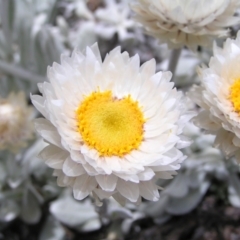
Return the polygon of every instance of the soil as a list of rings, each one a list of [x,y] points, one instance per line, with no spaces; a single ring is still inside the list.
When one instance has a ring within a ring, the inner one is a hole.
[[[155,224],[153,219],[149,218],[146,218],[136,221],[133,225],[128,235],[124,236],[120,234],[109,234],[112,225],[121,224],[116,222],[108,225],[97,231],[85,234],[80,233],[72,229],[65,227],[66,235],[65,240],[240,240],[240,209],[232,206],[227,201],[226,192],[221,190],[225,188],[221,183],[218,183],[213,185],[197,208],[188,214],[179,216],[174,216],[167,222],[161,225]],[[39,223],[35,225],[28,225],[20,220],[18,219],[14,221],[4,229],[0,235],[0,240],[37,240],[45,220],[44,215]],[[47,211],[48,206],[44,206],[44,211]],[[223,193],[225,194],[219,194],[219,192]]]

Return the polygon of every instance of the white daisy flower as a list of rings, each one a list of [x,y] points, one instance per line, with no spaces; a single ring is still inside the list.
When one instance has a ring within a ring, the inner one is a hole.
[[[223,49],[219,48],[214,45],[214,55],[211,59],[208,67],[199,68],[199,75],[201,79],[202,86],[194,86],[189,95],[193,101],[203,109],[194,120],[196,125],[208,131],[208,133],[216,135],[216,137],[214,145],[225,153],[226,157],[230,157],[236,155],[237,160],[240,161],[240,70],[239,66],[240,56],[240,32],[239,32],[236,40],[228,39],[225,43]]]
[[[48,70],[49,83],[39,84],[39,88],[43,96],[36,95],[32,97],[32,102],[45,118],[36,120],[36,128],[39,133],[50,145],[43,150],[40,155],[47,165],[55,169],[54,175],[58,177],[57,181],[60,186],[69,186],[73,188],[74,197],[80,200],[86,197],[92,192],[94,197],[98,200],[112,196],[119,202],[124,203],[126,199],[138,204],[143,196],[146,199],[156,201],[159,197],[158,187],[155,183],[157,178],[170,178],[180,168],[180,164],[185,158],[179,149],[189,145],[189,141],[181,134],[185,123],[192,117],[192,113],[186,111],[185,103],[182,98],[182,94],[172,87],[174,83],[170,82],[171,72],[160,72],[155,74],[156,60],[151,60],[139,67],[139,56],[129,57],[127,52],[121,53],[119,47],[110,52],[102,62],[97,43],[90,48],[86,48],[86,55],[75,51],[71,57],[63,57],[60,65],[55,63]]]
[[[136,20],[143,25],[147,33],[159,39],[161,43],[167,43],[170,48],[179,48],[183,46],[187,46],[191,49],[195,49],[199,45],[206,46],[211,44],[213,39],[217,37],[227,36],[229,30],[225,29],[240,22],[240,18],[233,16],[237,8],[240,4],[239,0],[203,0],[201,1],[191,0],[135,0],[132,5],[133,10],[136,14]]]
[[[28,106],[26,100],[26,95],[22,92],[17,93],[10,93],[7,98],[0,98],[0,150],[4,150],[6,149],[11,151],[16,152],[21,148],[26,147],[28,141],[33,138],[33,133],[34,131],[32,122],[33,114],[33,108]]]

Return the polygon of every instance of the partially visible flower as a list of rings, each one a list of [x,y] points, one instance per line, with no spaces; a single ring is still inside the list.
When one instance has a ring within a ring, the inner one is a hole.
[[[166,180],[168,181],[161,180],[160,183],[164,189],[161,194],[161,198],[158,202],[150,203],[146,202],[145,207],[143,204],[143,212],[154,218],[155,222],[163,222],[169,219],[170,215],[180,215],[188,213],[197,207],[202,200],[211,185],[213,178],[226,183],[233,175],[231,168],[236,169],[236,163],[233,161],[226,161],[221,151],[212,147],[214,140],[214,136],[210,135],[203,135],[200,129],[195,126],[191,123],[187,123],[184,132],[184,133],[193,140],[193,144],[184,150],[184,151],[188,157],[184,162],[181,169],[176,177],[172,181]]]
[[[134,37],[133,33],[129,32],[134,28],[136,24],[135,23],[130,17],[131,10],[130,9],[127,2],[123,1],[119,3],[116,2],[116,0],[105,0],[106,5],[105,8],[100,8],[96,10],[95,15],[99,22],[96,27],[96,31],[98,35],[104,38],[108,39],[112,38],[115,33],[118,34],[119,40],[123,41],[129,38],[133,38]]]
[[[124,203],[126,199],[135,203],[139,203],[142,197],[155,201],[159,199],[158,187],[154,182],[159,178],[170,178],[176,173],[185,157],[179,149],[190,145],[189,140],[183,136],[182,132],[186,122],[192,117],[192,113],[188,112],[182,94],[173,88],[173,83],[170,82],[171,72],[160,72],[155,74],[156,63],[153,59],[139,67],[140,61],[138,55],[130,58],[127,52],[121,53],[119,47],[110,52],[102,62],[97,44],[91,47],[86,49],[86,55],[75,51],[71,58],[63,57],[61,65],[54,63],[53,67],[48,70],[49,83],[40,84],[40,90],[43,96],[32,96],[32,102],[45,118],[36,120],[36,129],[40,134],[50,145],[43,150],[40,155],[47,165],[55,169],[54,175],[58,177],[57,181],[60,186],[72,186],[75,199],[81,200],[92,193],[97,200],[113,196],[117,201]]]
[[[25,94],[22,92],[17,93],[10,93],[7,98],[0,98],[0,150],[7,149],[16,152],[21,148],[26,147],[28,141],[33,138],[33,126],[32,122],[33,114],[33,108],[28,106],[26,100]]]
[[[209,67],[202,67],[199,71],[199,75],[201,79],[202,86],[194,86],[189,95],[193,101],[203,109],[194,120],[196,125],[206,130],[208,133],[216,135],[214,145],[225,153],[226,157],[230,157],[234,155],[240,163],[240,70],[239,66],[240,58],[240,32],[239,32],[236,40],[228,39],[225,43],[223,49],[214,46],[214,56],[210,59]]]
[[[206,0],[201,1],[189,0],[185,1],[181,0],[135,0],[132,5],[132,9],[136,14],[136,20],[142,24],[148,34],[153,36],[159,39],[161,43],[167,43],[170,48],[179,48],[183,46],[187,46],[191,49],[195,49],[199,45],[206,46],[211,44],[213,39],[217,37],[227,36],[229,31],[226,27],[232,26],[240,22],[240,18],[233,16],[237,8],[240,4],[239,0],[216,0],[212,1]]]

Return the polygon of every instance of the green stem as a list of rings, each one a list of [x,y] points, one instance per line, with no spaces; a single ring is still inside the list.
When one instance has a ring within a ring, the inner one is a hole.
[[[33,82],[42,82],[47,80],[47,79],[41,76],[35,75],[35,74],[28,71],[22,68],[12,64],[4,62],[5,61],[0,60],[0,71],[1,71],[12,76],[20,78],[24,80],[30,81]]]
[[[180,55],[181,55],[181,51],[182,49],[180,48],[178,49],[173,49],[171,53],[169,62],[168,66],[168,70],[172,72],[173,75],[172,80],[173,82],[174,80],[176,70]]]

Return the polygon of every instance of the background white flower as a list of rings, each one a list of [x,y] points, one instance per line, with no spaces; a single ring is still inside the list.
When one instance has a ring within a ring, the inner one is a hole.
[[[239,17],[234,16],[236,9],[240,4],[238,0],[218,0],[210,1],[206,0],[202,1],[188,0],[189,1],[167,0],[135,0],[132,4],[132,8],[136,15],[136,20],[142,24],[147,33],[159,39],[161,43],[167,43],[170,48],[179,48],[185,45],[191,49],[195,49],[199,45],[205,46],[210,45],[213,39],[217,37],[227,36],[229,31],[226,27],[230,27],[240,22]]]
[[[155,74],[156,62],[151,60],[139,67],[139,56],[129,57],[127,52],[121,53],[118,47],[108,54],[103,63],[97,45],[86,49],[86,55],[75,51],[71,58],[63,57],[61,65],[54,63],[52,68],[47,69],[50,83],[39,84],[39,88],[43,96],[32,96],[32,102],[45,118],[36,120],[36,129],[40,134],[50,145],[40,153],[40,157],[45,161],[47,165],[55,169],[54,173],[60,186],[69,186],[73,188],[74,197],[80,200],[92,193],[98,200],[112,196],[118,201],[124,203],[125,199],[137,203],[141,201],[141,197],[155,201],[159,199],[158,187],[154,182],[159,178],[170,178],[180,168],[180,164],[185,158],[179,149],[189,145],[190,141],[181,134],[185,124],[192,116],[192,112],[187,112],[185,103],[181,93],[173,89],[173,83],[169,82],[171,77],[171,72],[160,72]]]
[[[116,0],[105,0],[105,5],[107,5],[103,8],[99,8],[95,13],[96,18],[99,22],[96,27],[96,31],[98,35],[104,38],[110,39],[115,35],[113,34],[117,33],[120,41],[123,41],[130,38],[134,38],[134,34],[129,32],[129,30],[133,30],[136,25],[136,23],[130,17],[131,11],[128,5],[128,1],[123,1],[119,3],[116,2]]]
[[[26,147],[29,140],[33,138],[33,126],[32,119],[34,115],[34,111],[33,108],[27,105],[26,96],[22,91],[18,93],[10,93],[7,98],[0,98],[0,150],[4,150],[7,149],[16,152],[21,148]]]
[[[193,87],[189,94],[192,100],[203,109],[194,120],[196,125],[206,130],[208,133],[216,135],[216,137],[214,145],[223,151],[228,158],[235,155],[238,161],[240,161],[240,104],[240,72],[239,68],[240,52],[240,32],[239,32],[236,40],[228,39],[225,43],[223,49],[219,48],[215,45],[214,48],[214,55],[210,61],[209,67],[203,67],[199,69],[199,77],[200,75],[202,85]]]

